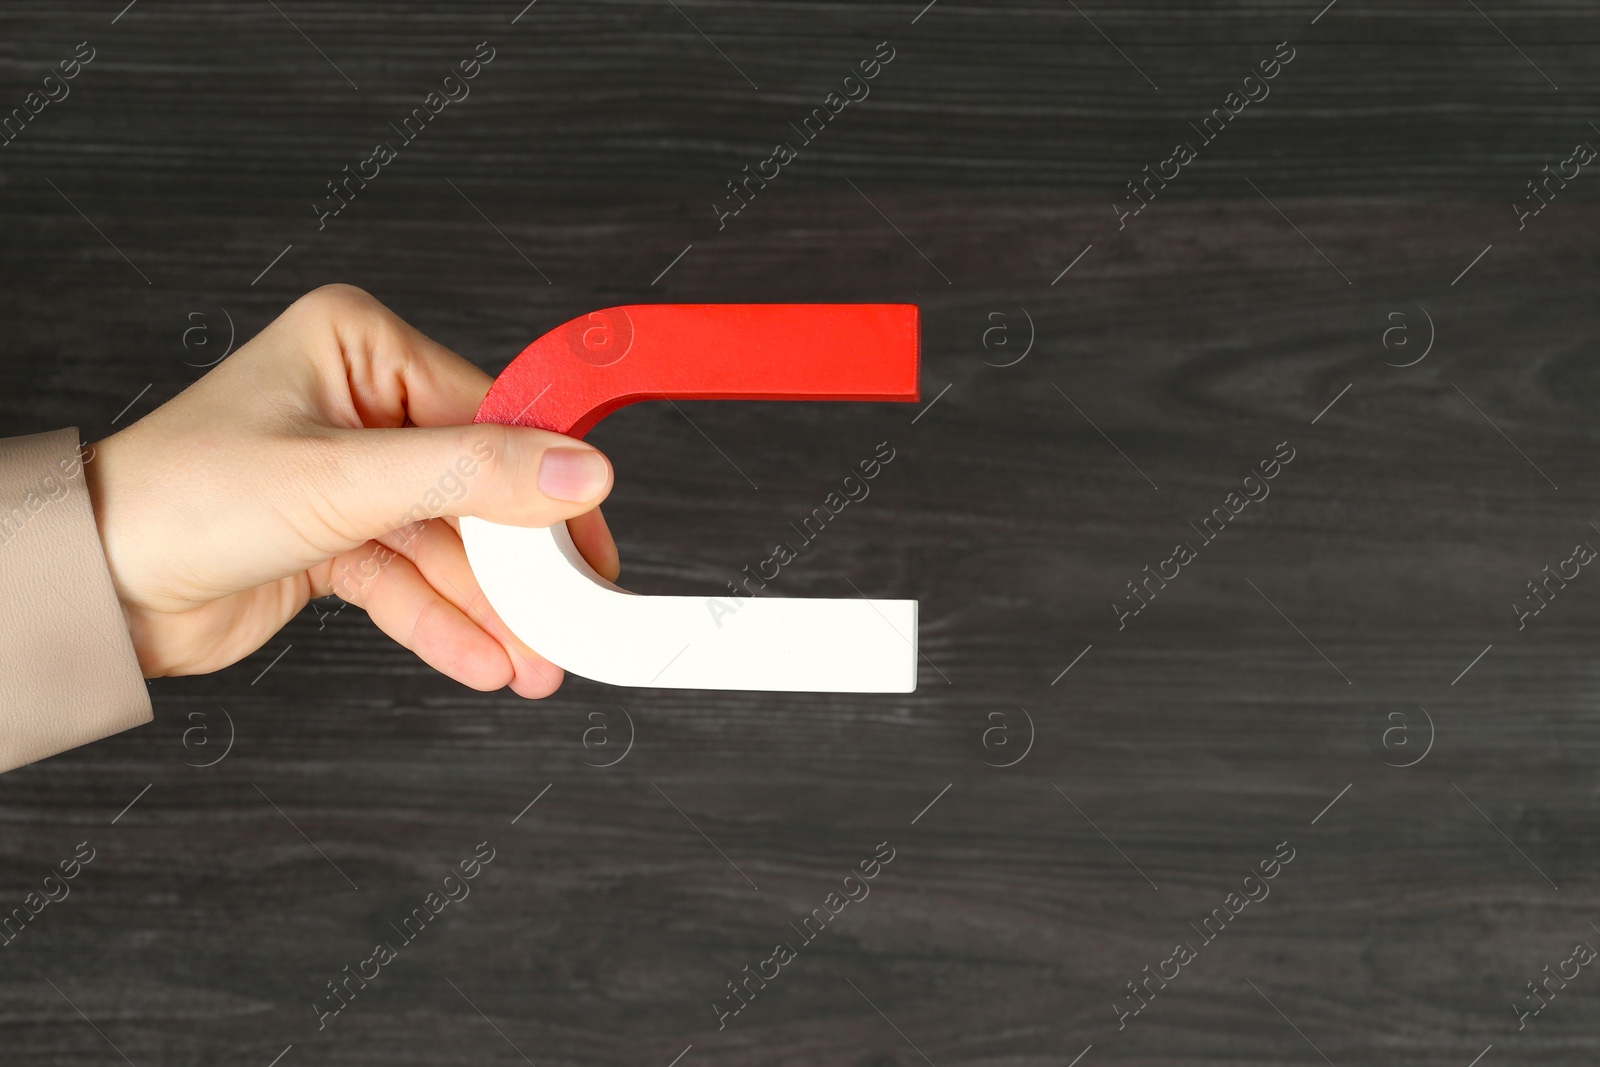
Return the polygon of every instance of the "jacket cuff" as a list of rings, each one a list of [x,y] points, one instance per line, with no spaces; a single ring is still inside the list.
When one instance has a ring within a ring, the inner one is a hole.
[[[151,721],[152,707],[119,601],[113,588],[85,478],[76,427],[0,441],[0,656],[0,772],[19,766]]]

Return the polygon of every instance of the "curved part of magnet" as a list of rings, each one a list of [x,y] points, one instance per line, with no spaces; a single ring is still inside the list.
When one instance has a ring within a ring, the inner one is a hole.
[[[755,691],[910,692],[916,688],[918,621],[916,600],[792,599],[727,595],[704,597],[634,595],[604,579],[582,558],[563,523],[544,529],[513,527],[464,516],[459,527],[471,567],[491,605],[519,639],[558,666],[582,677],[621,686]],[[579,437],[616,407],[647,399],[918,400],[918,313],[914,305],[638,305],[607,309],[571,321],[535,341],[497,378],[475,420],[536,426]]]
[[[640,596],[621,589],[595,573],[577,550],[564,523],[545,529],[520,528],[465,516],[459,523],[470,564],[493,608],[519,638],[555,664],[580,676],[618,686],[730,690],[842,692],[911,692],[916,686],[917,602],[912,600],[794,599],[740,597]]]

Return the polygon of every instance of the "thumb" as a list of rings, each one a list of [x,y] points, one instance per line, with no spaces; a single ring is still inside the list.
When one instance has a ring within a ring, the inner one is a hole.
[[[471,515],[506,525],[544,527],[592,510],[608,493],[612,484],[612,468],[602,453],[581,441],[535,428],[482,424],[472,426],[344,430],[335,432],[334,459],[322,492],[331,524],[353,545],[409,524],[434,517]]]

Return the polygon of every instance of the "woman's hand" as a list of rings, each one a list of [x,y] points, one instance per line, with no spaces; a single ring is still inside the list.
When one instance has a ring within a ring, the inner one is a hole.
[[[232,664],[259,648],[312,598],[334,594],[367,610],[376,625],[436,669],[477,690],[510,687],[524,697],[545,697],[559,686],[563,672],[517,640],[488,605],[469,567],[453,517],[469,514],[500,523],[538,527],[564,520],[590,565],[610,579],[618,575],[617,551],[597,506],[611,488],[611,466],[599,452],[579,441],[536,429],[470,424],[492,380],[465,360],[423,336],[362,290],[335,284],[309,293],[204,378],[137,423],[97,444],[85,471],[106,556],[145,677],[207,673]]]

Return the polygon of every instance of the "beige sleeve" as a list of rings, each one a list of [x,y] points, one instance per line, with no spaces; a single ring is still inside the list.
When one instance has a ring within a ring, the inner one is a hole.
[[[102,548],[80,457],[76,427],[0,441],[0,655],[0,771],[7,770],[151,721],[152,708]]]

